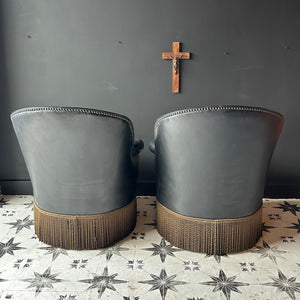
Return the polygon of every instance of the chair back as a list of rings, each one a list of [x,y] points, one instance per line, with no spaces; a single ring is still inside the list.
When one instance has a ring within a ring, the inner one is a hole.
[[[155,125],[155,145],[158,201],[167,208],[183,215],[192,217],[217,219],[238,218],[251,215],[261,207],[265,181],[272,154],[280,134],[283,124],[283,116],[276,112],[261,108],[238,106],[217,106],[211,107],[182,110],[165,115],[158,119]]]
[[[134,199],[137,161],[133,154],[134,135],[132,123],[127,117],[114,113],[91,109],[63,107],[35,107],[18,110],[11,115],[12,122],[22,151],[32,184],[36,204],[45,211],[62,214],[82,215],[106,213],[126,205]]]

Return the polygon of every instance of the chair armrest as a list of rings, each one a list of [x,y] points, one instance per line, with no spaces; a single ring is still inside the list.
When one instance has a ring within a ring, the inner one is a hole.
[[[140,139],[136,138],[134,142],[133,148],[132,152],[133,150],[133,156],[136,156],[137,155],[143,150],[144,146],[144,142]]]
[[[149,149],[154,155],[155,153],[155,143],[152,139],[152,141],[150,141],[149,145]]]

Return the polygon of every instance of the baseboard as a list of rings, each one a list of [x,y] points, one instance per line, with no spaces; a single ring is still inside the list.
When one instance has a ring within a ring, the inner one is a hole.
[[[0,185],[2,194],[7,195],[32,195],[33,192],[32,189],[31,181],[29,180],[0,180]]]
[[[156,193],[156,186],[155,181],[138,181],[137,186],[137,195],[145,195],[154,196]]]
[[[284,184],[279,183],[277,184],[266,184],[265,190],[264,197],[271,198],[300,198],[300,184]],[[0,180],[0,185],[2,194],[10,195],[14,195],[18,194],[22,195],[26,195],[32,194],[32,186],[30,180]],[[155,181],[148,181],[142,180],[137,182],[137,195],[155,195],[156,191]]]
[[[264,197],[269,198],[279,199],[280,198],[300,198],[300,184],[267,184],[265,188],[264,195]]]

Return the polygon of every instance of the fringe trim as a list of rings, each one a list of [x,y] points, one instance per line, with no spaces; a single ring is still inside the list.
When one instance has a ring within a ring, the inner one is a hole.
[[[40,209],[34,201],[34,209],[35,231],[40,241],[55,247],[76,250],[93,249],[104,248],[109,246],[129,235],[134,228],[136,223],[136,199],[134,198],[129,204],[119,209],[107,213],[95,215],[66,215],[51,213]]]
[[[157,202],[157,230],[164,238],[175,246],[182,249],[197,252],[206,253],[212,255],[221,255],[223,254],[239,252],[253,247],[260,237],[261,235],[262,207],[252,215],[246,217],[233,219],[208,219],[189,217],[174,212]]]

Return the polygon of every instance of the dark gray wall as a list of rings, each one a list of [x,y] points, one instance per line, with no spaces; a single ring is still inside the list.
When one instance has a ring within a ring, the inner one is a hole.
[[[3,192],[28,193],[28,175],[9,120],[9,113],[15,109],[28,106],[57,105],[81,106],[113,111],[126,115],[131,118],[135,126],[136,135],[144,140],[146,145],[152,139],[154,120],[164,113],[183,108],[220,104],[237,104],[261,106],[280,111],[286,118],[284,130],[273,158],[268,181],[267,191],[284,191],[284,196],[298,193],[300,180],[300,83],[300,2],[296,0],[226,0],[163,0],[17,0],[1,0],[0,5],[0,80],[0,136],[1,140],[0,157],[0,177]],[[171,62],[161,60],[161,52],[171,51],[172,41],[182,41],[182,50],[192,52],[192,59],[181,64],[181,94],[171,94]],[[149,192],[147,183],[154,182],[153,158],[147,147],[141,155],[139,180],[142,194]]]

